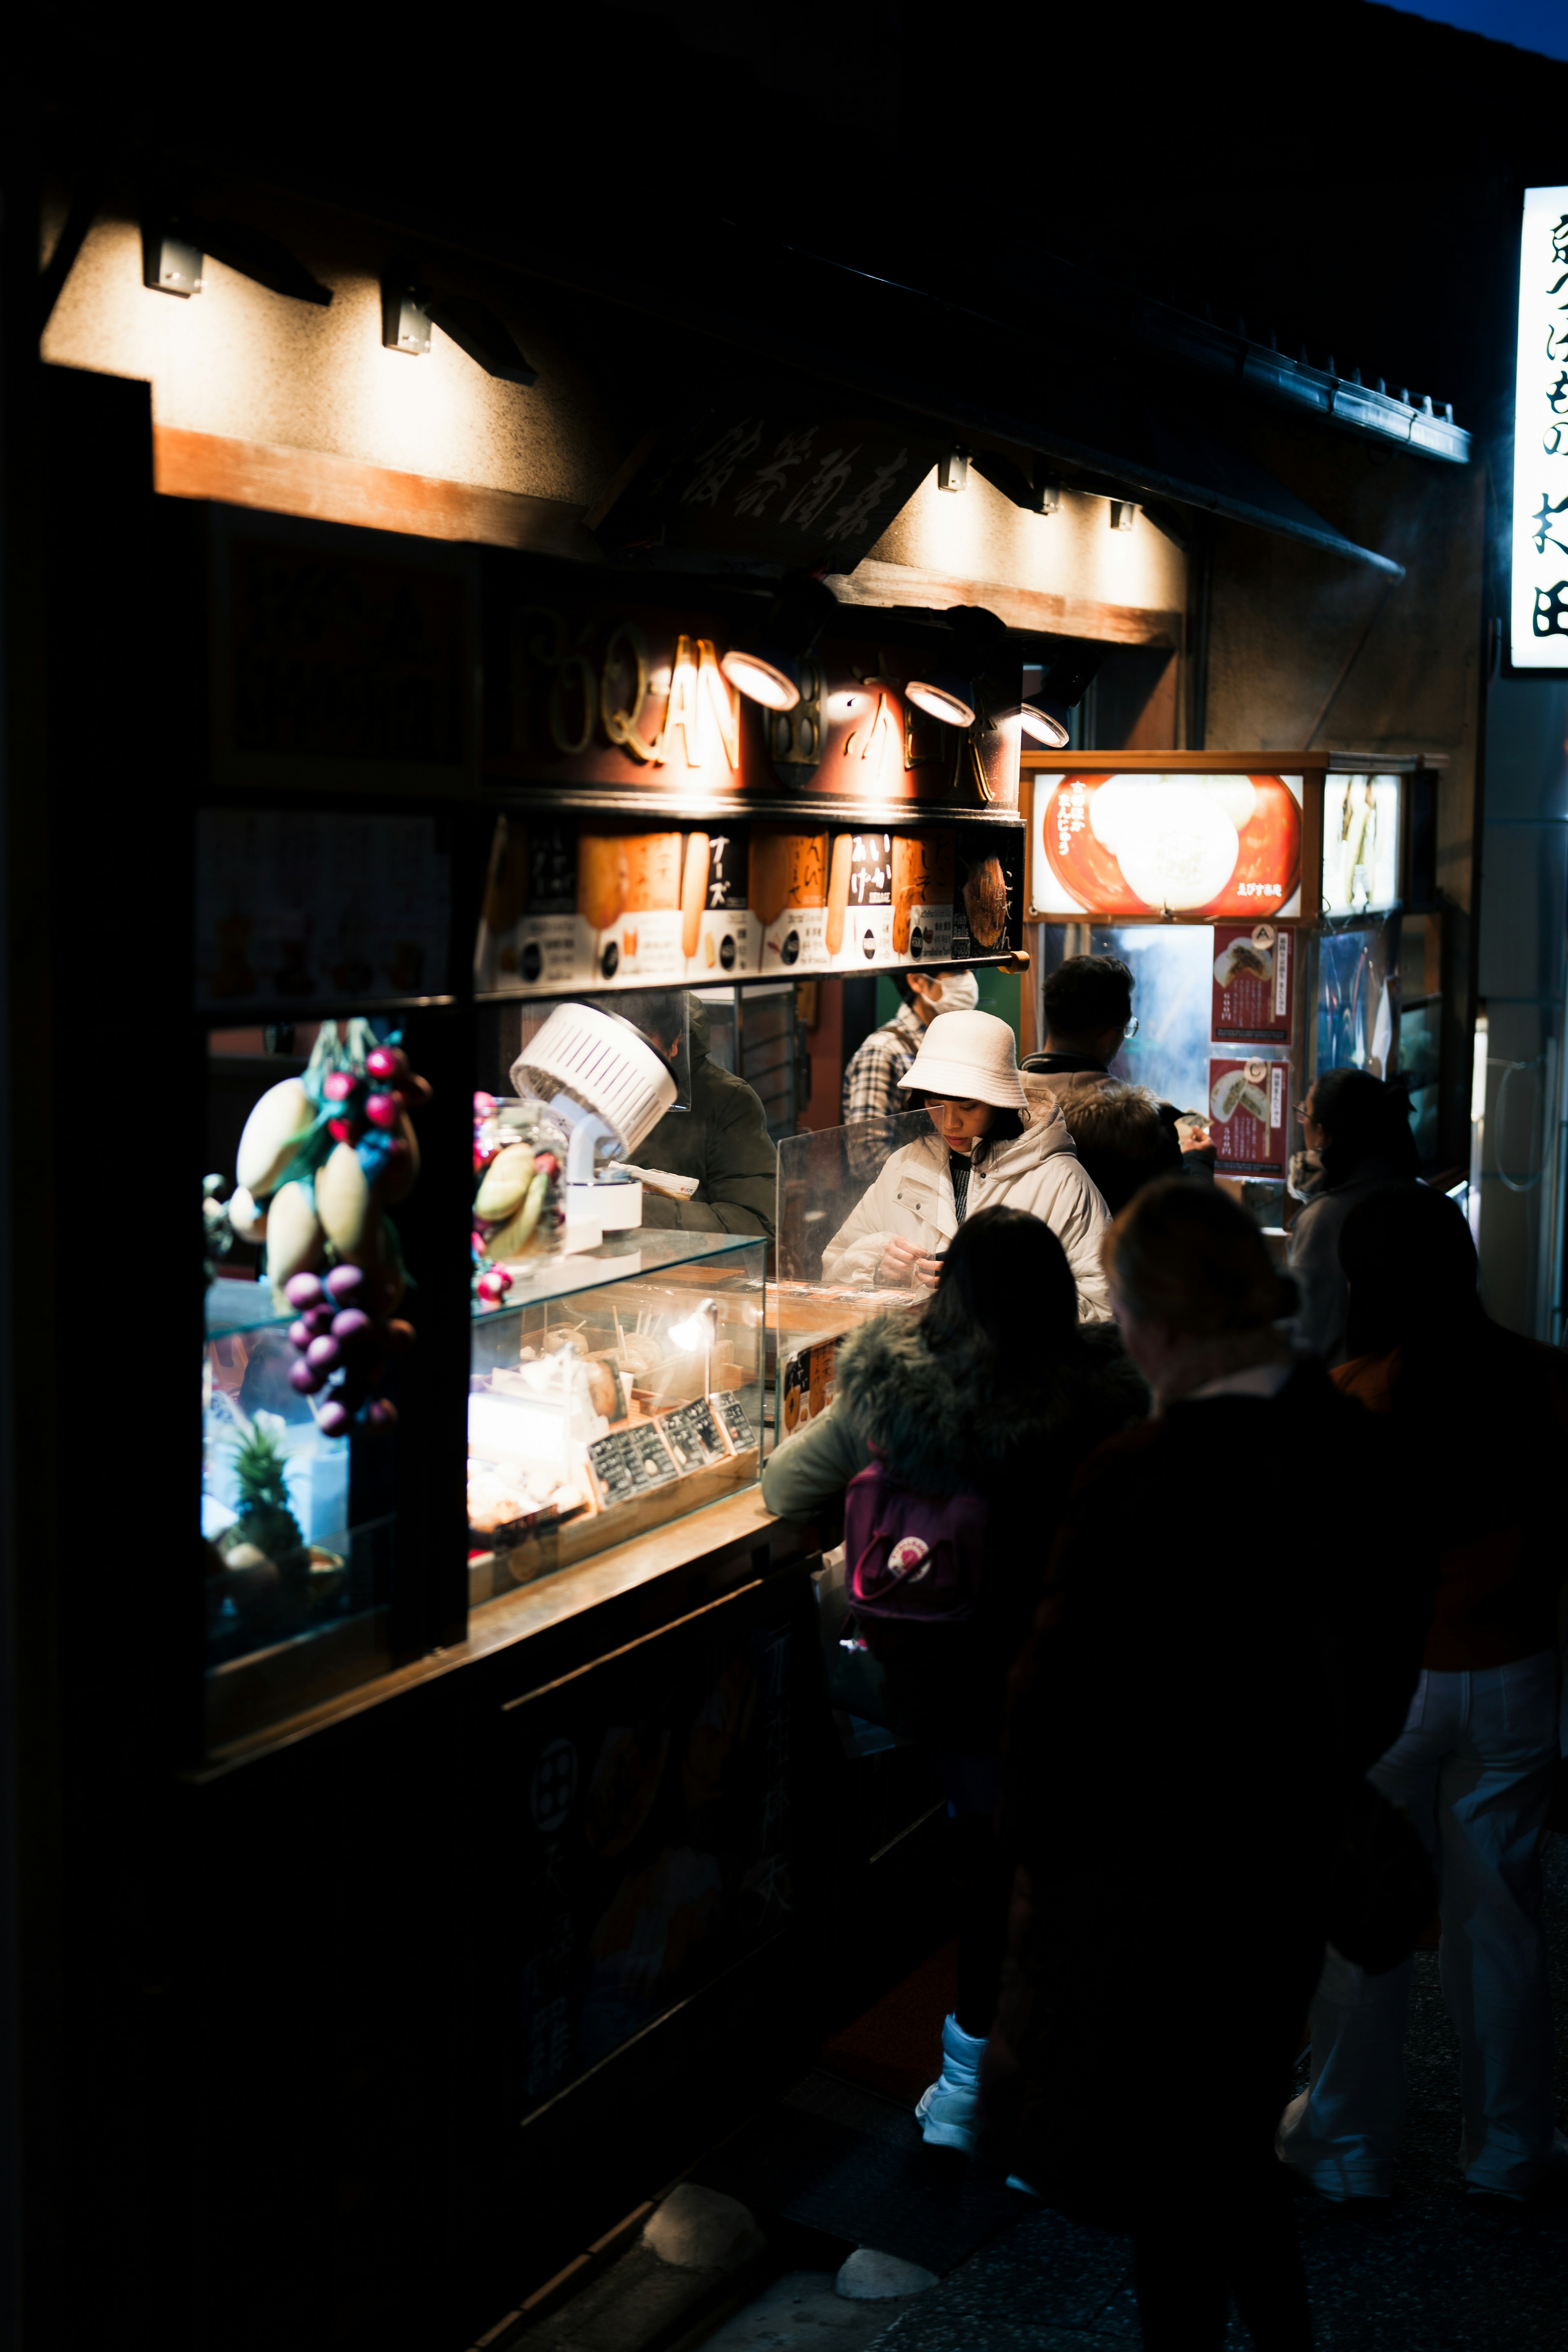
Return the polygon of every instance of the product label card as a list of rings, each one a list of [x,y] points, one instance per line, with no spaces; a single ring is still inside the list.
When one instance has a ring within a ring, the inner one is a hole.
[[[686,976],[681,950],[682,916],[679,908],[625,913],[605,931],[592,931],[583,918],[578,917],[578,953],[584,970],[599,982],[641,980],[649,982],[678,982]]]
[[[895,928],[891,944],[894,960],[928,961],[942,965],[952,953],[953,921],[952,902],[940,905],[911,903],[906,908],[901,905],[895,910]],[[907,919],[907,938],[900,948],[898,933],[899,920]]]
[[[508,956],[489,984],[500,990],[524,989],[558,992],[576,985],[590,971],[580,944],[578,919],[571,913],[523,916],[508,939]]]
[[[728,1450],[710,1397],[700,1397],[662,1416],[659,1423],[671,1452],[682,1470],[692,1470],[728,1459]]]
[[[1289,1065],[1282,1060],[1215,1060],[1209,1063],[1210,1108],[1218,1173],[1282,1178],[1285,1167]]]
[[[699,983],[754,974],[760,968],[761,929],[755,918],[743,906],[734,910],[704,911],[700,919],[697,950],[685,960],[685,977]]]
[[[828,961],[825,944],[826,908],[820,907],[788,908],[768,926],[763,933],[761,968],[764,974],[818,969]]]
[[[1293,1003],[1295,943],[1292,930],[1266,921],[1249,925],[1215,925],[1211,1035],[1217,1040],[1289,1041]]]
[[[755,1446],[757,1440],[747,1412],[744,1399],[740,1391],[731,1391],[716,1396],[712,1401],[733,1452],[742,1453]]]
[[[892,945],[892,908],[887,904],[858,907],[851,902],[846,911],[842,943],[836,961],[838,967],[847,970],[865,969],[895,961]]]
[[[892,954],[899,961],[944,960],[952,954],[955,853],[954,834],[948,831],[892,836]]]

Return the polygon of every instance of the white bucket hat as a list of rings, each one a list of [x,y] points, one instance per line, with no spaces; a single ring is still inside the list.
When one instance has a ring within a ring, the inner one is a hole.
[[[899,1084],[902,1088],[1024,1111],[1028,1100],[1016,1064],[1014,1033],[1005,1021],[981,1010],[938,1013],[926,1028],[915,1060]]]

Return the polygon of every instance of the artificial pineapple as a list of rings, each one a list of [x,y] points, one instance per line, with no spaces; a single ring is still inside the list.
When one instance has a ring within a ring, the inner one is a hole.
[[[219,1549],[226,1556],[247,1547],[274,1565],[286,1581],[308,1576],[310,1564],[305,1538],[289,1507],[282,1452],[258,1416],[258,1423],[234,1450],[233,1462],[240,1496],[240,1514],[219,1538]]]

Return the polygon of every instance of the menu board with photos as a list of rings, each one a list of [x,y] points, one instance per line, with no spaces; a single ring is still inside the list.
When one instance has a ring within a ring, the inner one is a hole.
[[[1282,1179],[1287,1157],[1289,1065],[1283,1060],[1212,1058],[1209,1064],[1209,1106],[1218,1174]]]
[[[1215,925],[1214,929],[1213,991],[1211,1036],[1217,1041],[1289,1042],[1297,954],[1292,929],[1260,921],[1250,925]]]

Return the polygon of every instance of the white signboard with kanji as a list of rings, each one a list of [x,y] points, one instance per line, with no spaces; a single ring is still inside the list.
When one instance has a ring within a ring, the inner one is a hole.
[[[1516,668],[1568,669],[1568,185],[1526,190],[1521,236],[1515,408],[1510,643],[1510,659]]]

